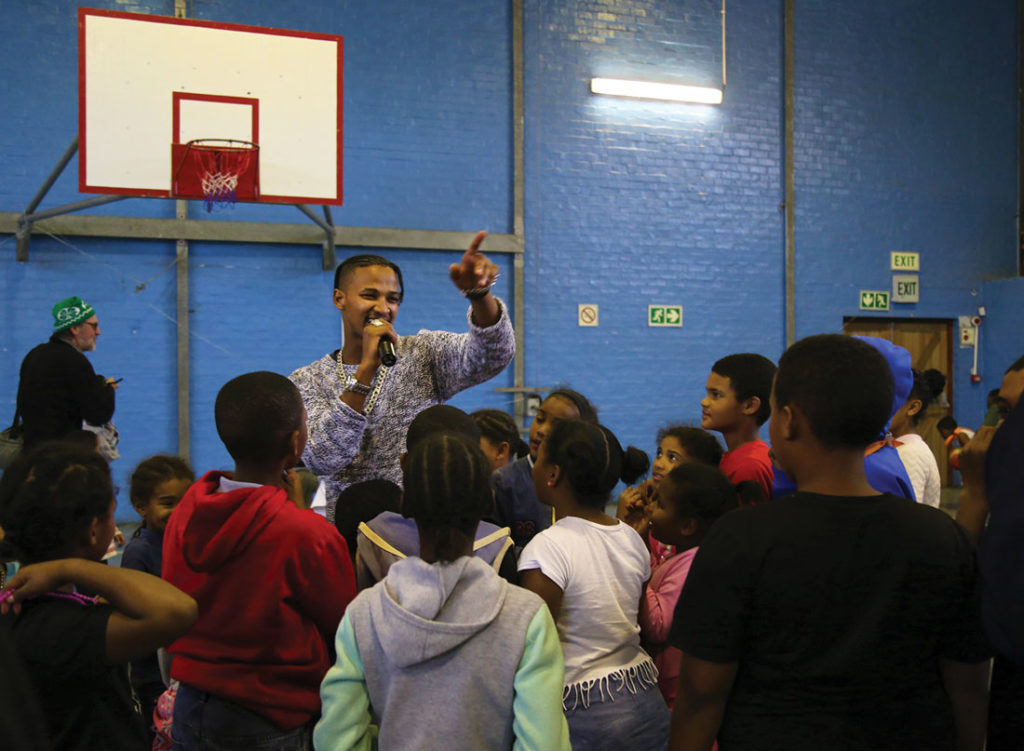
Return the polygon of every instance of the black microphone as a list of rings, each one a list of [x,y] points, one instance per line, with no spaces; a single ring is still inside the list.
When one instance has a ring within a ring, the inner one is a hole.
[[[379,340],[378,347],[378,351],[379,357],[383,365],[387,367],[391,367],[395,365],[398,360],[395,349],[394,344],[389,338],[383,337]]]

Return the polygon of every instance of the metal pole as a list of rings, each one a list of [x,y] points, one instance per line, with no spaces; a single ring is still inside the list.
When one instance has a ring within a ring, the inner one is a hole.
[[[525,106],[524,101],[524,23],[523,0],[513,0],[513,107],[514,167],[513,184],[514,202],[513,231],[520,244],[520,251],[513,256],[513,321],[516,343],[513,371],[514,387],[523,388],[525,381],[525,355],[524,351],[525,333],[525,272],[524,268],[525,234],[524,206],[525,202],[524,127]],[[515,418],[520,430],[524,428],[527,415],[526,401],[522,392],[516,392],[514,403]]]
[[[308,205],[302,204],[295,204],[296,208],[298,209],[326,232],[333,233],[334,228],[318,216],[316,214]]]
[[[795,211],[794,150],[794,0],[785,0],[784,43],[784,115],[785,143],[784,147],[785,213],[785,311],[786,347],[796,342],[796,322],[795,299],[796,292],[795,273]]]
[[[77,153],[79,141],[77,134],[60,159],[36,194],[25,209],[24,214],[28,215],[33,213],[39,204],[62,173],[71,159]]]
[[[190,452],[190,402],[189,398],[190,384],[189,352],[190,344],[189,292],[188,288],[189,274],[189,243],[180,234],[176,244],[176,318],[177,322],[176,361],[178,436],[178,455],[191,461]],[[184,200],[175,200],[176,221],[180,224],[188,220],[188,202]],[[187,16],[187,0],[175,0],[175,18],[183,18]]]
[[[22,222],[29,224],[49,218],[123,200],[130,196],[121,195],[108,195],[104,196],[99,196],[72,203],[35,213],[26,213],[21,219]]]
[[[176,243],[176,317],[177,325],[176,348],[177,409],[178,427],[178,455],[190,460],[190,377],[189,358],[190,336],[189,299],[189,242],[180,238]],[[184,200],[176,200],[176,219],[183,220],[188,218],[188,202]]]
[[[322,268],[325,271],[333,271],[337,264],[336,249],[336,238],[332,213],[330,206],[324,204],[323,209],[324,218],[327,224],[331,226],[331,231],[326,233],[327,236],[323,247]]]

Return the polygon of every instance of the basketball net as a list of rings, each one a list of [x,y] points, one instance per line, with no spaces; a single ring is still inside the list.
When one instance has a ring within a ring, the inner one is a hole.
[[[206,212],[212,212],[215,206],[221,208],[234,205],[238,199],[236,191],[240,175],[248,170],[258,152],[258,145],[249,142],[224,139],[202,139],[188,142],[185,161],[193,161],[199,174]]]

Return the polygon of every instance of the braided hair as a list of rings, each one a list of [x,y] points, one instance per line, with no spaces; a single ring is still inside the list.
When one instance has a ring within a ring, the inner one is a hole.
[[[479,445],[460,435],[449,433],[437,433],[417,442],[408,455],[403,475],[404,495],[402,503],[402,516],[414,519],[420,529],[430,531],[435,537],[435,552],[439,561],[452,561],[461,556],[467,543],[471,545],[481,518],[493,511],[494,501],[490,482],[491,466]]]

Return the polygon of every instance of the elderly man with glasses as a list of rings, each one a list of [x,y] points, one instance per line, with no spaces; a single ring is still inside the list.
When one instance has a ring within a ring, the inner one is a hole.
[[[42,441],[61,438],[83,427],[83,421],[98,426],[111,421],[115,408],[115,392],[117,385],[113,380],[96,374],[84,353],[95,349],[97,339],[101,332],[95,310],[79,297],[71,297],[57,303],[52,310],[54,326],[50,339],[31,350],[22,362],[17,398],[17,413],[23,425],[24,447],[28,448]]]

